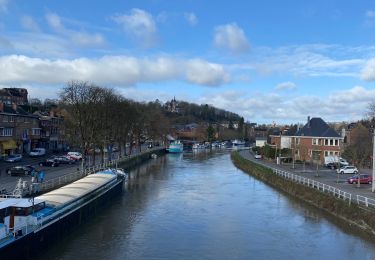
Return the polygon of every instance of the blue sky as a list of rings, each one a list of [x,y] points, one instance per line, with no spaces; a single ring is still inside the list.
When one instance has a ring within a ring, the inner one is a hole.
[[[266,123],[285,123],[304,122],[308,115],[321,117],[327,121],[349,121],[364,118],[369,102],[375,101],[375,0],[369,1],[328,0],[322,1],[273,0],[253,1],[204,1],[200,0],[172,1],[155,0],[151,1],[40,1],[0,0],[0,86],[27,87],[31,97],[46,98],[56,98],[59,90],[71,80],[83,80],[114,88],[126,97],[141,101],[178,99],[198,103],[206,103],[238,113],[251,122]]]

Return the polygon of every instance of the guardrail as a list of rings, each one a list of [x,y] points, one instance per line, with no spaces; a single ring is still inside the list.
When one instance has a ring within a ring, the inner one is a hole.
[[[307,186],[322,191],[322,192],[331,194],[336,197],[345,201],[348,201],[349,205],[352,203],[356,203],[359,205],[369,208],[375,209],[375,200],[364,196],[358,195],[354,195],[351,193],[341,190],[337,188],[305,177],[275,168],[269,166],[265,164],[260,164],[259,162],[252,160],[252,162],[263,166],[272,170],[276,174],[284,178]]]
[[[337,188],[305,177],[285,171],[273,168],[271,168],[275,174],[276,174],[284,178],[307,186],[322,191],[322,192],[331,194],[336,197],[345,200],[343,201],[348,200],[349,204],[350,205],[352,201],[352,194],[341,190]],[[367,203],[363,203],[367,206],[371,205],[375,206],[375,200],[373,200],[373,205],[369,200],[367,197],[359,196],[366,199],[359,200],[357,194],[357,203],[360,204],[360,202],[364,201]]]
[[[88,175],[96,172],[102,170],[112,167],[116,166],[121,163],[141,155],[155,151],[161,148],[154,148],[143,151],[139,153],[129,155],[109,161],[104,161],[104,163],[88,167],[82,169],[81,166],[74,172],[39,183],[32,183],[22,190],[22,195],[5,195],[3,196],[16,197],[20,197],[48,191],[75,181]]]
[[[375,208],[375,200],[364,196],[358,195],[354,195],[351,193],[344,191],[332,186],[319,182],[315,180],[304,177],[296,174],[267,166],[265,166],[273,170],[272,171],[276,174],[284,178],[304,185],[321,191],[325,193],[328,193],[336,197],[345,201],[348,201],[349,205],[353,202],[363,206],[368,207]]]
[[[252,162],[263,166],[272,170],[276,174],[286,179],[296,182],[300,183],[309,187],[314,188],[323,192],[328,193],[336,197],[345,201],[348,201],[349,205],[353,202],[361,206],[364,206],[368,208],[375,209],[375,199],[372,199],[365,196],[357,195],[353,195],[352,193],[344,191],[330,185],[323,183],[307,178],[300,175],[274,168],[270,166],[265,164],[261,164],[255,160],[251,160]]]
[[[157,150],[157,148],[152,149],[146,150],[140,153],[124,156],[120,158],[114,159],[110,161],[106,161],[102,164],[96,165],[89,167],[84,168],[83,170],[81,169],[76,172],[62,176],[52,179],[49,180],[40,184],[38,192],[43,192],[47,190],[53,189],[54,187],[58,187],[72,182],[90,174],[94,173],[98,171],[106,169],[110,167],[116,166],[120,163],[138,156]]]

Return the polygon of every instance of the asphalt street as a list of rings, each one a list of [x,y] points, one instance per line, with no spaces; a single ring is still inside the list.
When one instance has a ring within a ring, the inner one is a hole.
[[[22,176],[11,176],[7,174],[7,169],[17,166],[31,165],[35,167],[38,171],[43,170],[45,173],[45,177],[44,181],[60,177],[74,172],[80,169],[81,165],[81,162],[77,162],[71,165],[67,164],[61,164],[57,167],[39,166],[39,162],[40,162],[56,154],[48,154],[41,157],[30,157],[26,156],[22,158],[22,160],[18,162],[10,163],[4,161],[0,161],[0,191],[4,190],[8,193],[10,193],[14,190],[19,179],[22,178],[22,181],[26,181],[30,183],[32,177],[28,175]],[[86,156],[86,164],[92,166],[93,164],[93,155]],[[101,155],[96,153],[95,158],[95,165],[101,164]],[[133,148],[132,154],[137,154],[140,150]],[[113,159],[118,158],[118,153],[113,153],[112,156]],[[142,151],[147,150],[147,146],[142,146]],[[107,153],[104,156],[104,161],[107,161]]]
[[[320,166],[317,171],[315,166],[306,166],[304,170],[303,165],[299,164],[295,164],[294,169],[292,164],[285,164],[277,165],[274,161],[270,161],[263,159],[255,159],[253,153],[248,150],[244,150],[240,152],[241,156],[247,159],[263,165],[268,166],[297,174],[320,182],[337,188],[343,191],[348,192],[354,195],[359,195],[374,199],[375,199],[375,194],[371,192],[372,184],[361,184],[359,188],[356,184],[351,184],[347,183],[347,179],[354,174],[337,174],[335,170],[328,169]],[[372,169],[359,169],[360,173],[372,174]]]

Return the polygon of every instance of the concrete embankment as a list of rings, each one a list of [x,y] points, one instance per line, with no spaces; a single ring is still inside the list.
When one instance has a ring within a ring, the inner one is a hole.
[[[136,155],[133,157],[126,158],[118,163],[118,166],[126,169],[131,168],[140,164],[150,159],[152,154],[156,154],[158,156],[162,155],[166,153],[166,150],[164,149],[156,149],[148,151]]]
[[[231,159],[236,167],[271,186],[288,194],[316,207],[323,210],[336,217],[347,222],[347,223],[360,229],[374,236],[375,236],[375,211],[363,208],[355,204],[349,204],[333,196],[305,186],[295,182],[290,181],[274,174],[272,170],[242,157],[238,152],[233,152],[231,155]]]

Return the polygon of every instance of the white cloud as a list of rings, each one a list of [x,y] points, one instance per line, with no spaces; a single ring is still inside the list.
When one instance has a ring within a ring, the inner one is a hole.
[[[212,86],[216,86],[220,85],[229,81],[229,76],[221,65],[217,64],[209,63],[206,61],[199,59],[195,59],[187,62],[186,70],[187,70],[186,74],[188,81],[200,85]]]
[[[95,33],[91,34],[83,31],[77,31],[70,29],[65,28],[60,17],[56,14],[52,13],[47,13],[45,17],[49,26],[57,33],[65,37],[70,39],[70,41],[79,46],[102,46],[105,42],[104,38],[101,34],[97,33]]]
[[[198,19],[194,13],[185,13],[184,16],[187,21],[191,26],[195,26],[198,22]]]
[[[284,82],[277,85],[275,89],[278,90],[288,90],[295,89],[296,87],[295,83],[288,81],[289,82]]]
[[[47,22],[50,27],[56,31],[60,32],[64,32],[65,30],[65,29],[62,23],[60,18],[57,14],[51,13],[47,13],[45,17],[46,17]]]
[[[375,17],[375,11],[371,10],[368,10],[366,13],[366,17],[372,18]]]
[[[15,84],[19,83],[32,84],[63,84],[71,80],[83,80],[90,81],[100,84],[105,84],[125,86],[132,86],[142,82],[157,82],[169,80],[184,80],[189,83],[206,86],[218,86],[224,84],[229,81],[229,75],[221,65],[207,62],[208,61],[198,59],[184,60],[166,57],[162,57],[151,59],[146,58],[142,59],[128,56],[107,56],[97,59],[82,58],[70,60],[64,59],[53,60],[49,59],[31,58],[26,56],[16,55],[0,56],[0,66],[2,69],[0,76],[0,83],[8,84],[9,83]]]
[[[25,15],[21,17],[21,23],[22,27],[33,32],[39,32],[41,31],[40,28],[37,23],[31,16]]]
[[[250,45],[247,39],[243,30],[235,23],[231,23],[224,25],[218,26],[215,28],[214,41],[214,45],[219,48],[227,49],[233,52],[239,53],[248,51],[250,47]]]
[[[9,1],[7,0],[0,0],[0,12],[7,12],[7,8],[8,4]]]
[[[152,15],[144,10],[133,8],[129,14],[118,15],[111,17],[115,22],[121,25],[125,33],[132,39],[143,45],[143,47],[149,47],[153,46],[156,42],[157,31],[156,24]]]
[[[362,68],[361,77],[364,80],[371,81],[375,81],[375,58],[368,60],[365,65],[363,69]]]
[[[319,97],[314,95],[294,96],[287,96],[274,93],[264,94],[266,93],[249,93],[237,91],[230,91],[210,93],[202,97],[198,102],[213,104],[218,107],[237,113],[243,116],[248,120],[252,122],[268,123],[274,121],[278,123],[283,123],[304,122],[309,115],[323,118],[324,120],[334,122],[343,121],[358,120],[364,118],[368,109],[368,104],[375,101],[375,90],[371,89],[367,89],[361,86],[356,86],[352,88],[339,91],[327,92],[327,95]]]
[[[254,69],[260,73],[265,75],[274,74],[282,74],[286,73],[295,76],[309,76],[313,77],[322,76],[336,77],[340,76],[359,77],[359,73],[361,68],[365,62],[365,57],[372,54],[370,53],[375,51],[373,46],[361,46],[355,47],[335,45],[318,45],[287,46],[274,49],[266,47],[258,48],[254,48],[254,55],[252,63],[242,65],[243,68]],[[355,58],[346,58],[348,57],[357,57]]]

